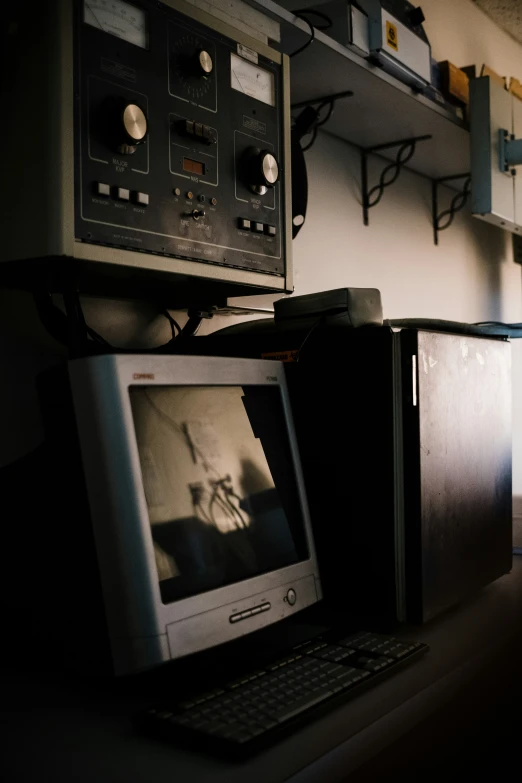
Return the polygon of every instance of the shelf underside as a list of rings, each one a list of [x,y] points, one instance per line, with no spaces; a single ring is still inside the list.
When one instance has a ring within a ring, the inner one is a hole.
[[[465,123],[454,116],[450,110],[416,93],[412,89],[353,51],[344,47],[320,31],[316,31],[316,39],[308,48],[291,60],[291,100],[293,104],[350,90],[355,94],[337,101],[334,113],[323,130],[360,147],[371,147],[413,137],[431,135],[432,139],[419,143],[408,168],[433,179],[467,173],[470,169],[470,135]],[[284,52],[292,53],[310,37],[307,25],[292,14],[269,0],[253,0],[253,4],[278,19],[281,25],[281,47]],[[379,153],[391,160],[395,157],[396,149]]]

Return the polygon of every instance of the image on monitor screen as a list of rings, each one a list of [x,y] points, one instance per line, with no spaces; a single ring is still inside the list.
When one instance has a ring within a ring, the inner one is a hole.
[[[130,387],[130,398],[162,600],[166,603],[240,581],[305,560],[309,556],[280,389],[268,386],[140,386]]]

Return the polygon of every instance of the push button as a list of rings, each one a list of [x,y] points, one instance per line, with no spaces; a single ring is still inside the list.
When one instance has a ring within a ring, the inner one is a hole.
[[[201,138],[203,137],[203,125],[200,123],[195,123],[194,126],[194,133],[196,137]]]
[[[116,195],[117,199],[124,201],[129,201],[130,199],[130,193],[129,189],[118,187],[116,190]]]
[[[238,224],[240,229],[249,231],[251,228],[251,221],[248,219],[243,218],[239,218],[238,220]]]
[[[297,601],[297,597],[296,593],[294,589],[290,588],[287,593],[286,598],[288,604],[292,606],[295,605],[296,601]]]
[[[194,122],[189,120],[186,120],[185,127],[185,131],[187,135],[194,135]]]
[[[264,227],[265,233],[269,236],[276,236],[276,227],[271,225],[266,224]]]
[[[97,184],[96,182],[96,193],[101,196],[109,197],[110,195],[110,185],[103,183],[98,182]]]
[[[217,142],[217,131],[209,126],[204,125],[202,135],[204,140],[209,144],[213,144]]]
[[[149,204],[149,194],[144,193],[140,192],[136,192],[135,195],[135,200],[138,205],[144,206],[148,206]]]
[[[259,222],[254,222],[252,225],[252,231],[258,233],[264,233],[264,224]]]

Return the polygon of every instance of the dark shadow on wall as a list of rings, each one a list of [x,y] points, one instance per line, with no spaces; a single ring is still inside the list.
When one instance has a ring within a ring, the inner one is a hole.
[[[486,295],[482,306],[484,320],[502,320],[503,314],[502,309],[501,264],[507,263],[509,234],[501,229],[486,223],[470,215],[467,217],[469,225],[469,236],[475,250],[477,259],[481,259],[481,268],[484,278]]]

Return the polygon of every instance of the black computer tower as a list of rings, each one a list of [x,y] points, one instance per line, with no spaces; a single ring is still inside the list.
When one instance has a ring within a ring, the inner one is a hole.
[[[510,343],[504,339],[378,326],[346,328],[334,319],[280,323],[267,321],[193,340],[191,351],[284,359],[326,600],[358,621],[375,621],[386,627],[397,619],[422,623],[510,570],[512,548]]]

